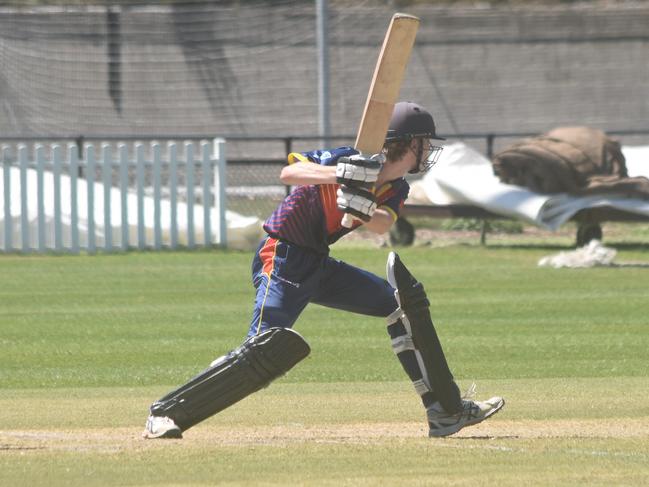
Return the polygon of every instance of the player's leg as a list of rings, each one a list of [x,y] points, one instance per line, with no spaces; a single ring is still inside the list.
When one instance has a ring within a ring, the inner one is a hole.
[[[179,438],[183,431],[267,385],[273,380],[289,370],[309,353],[309,347],[299,334],[289,329],[310,299],[310,290],[317,277],[318,264],[311,254],[301,255],[298,250],[291,250],[292,259],[288,259],[289,246],[275,239],[267,238],[261,244],[253,261],[252,271],[256,294],[253,316],[247,339],[240,347],[213,361],[209,367],[185,384],[157,401],[152,405],[144,434],[145,438]]]
[[[398,306],[394,294],[394,290],[386,280],[372,273],[332,258],[327,258],[324,264],[324,270],[318,288],[313,295],[312,302],[317,304],[342,310],[371,316],[384,317],[388,315]]]
[[[427,409],[438,401],[445,410],[453,413],[462,409],[460,392],[451,372],[428,310],[429,303],[421,285],[414,280],[414,287],[409,279],[404,285],[402,278],[401,287],[396,295],[397,307],[387,318],[387,327],[392,343],[393,350],[409,376]],[[388,279],[394,292],[398,284],[395,278],[395,270],[399,278],[407,272],[406,279],[411,276],[400,262],[396,253],[391,253],[387,263]],[[401,294],[410,301],[407,312],[398,300]]]
[[[430,316],[428,299],[422,286],[406,268],[395,253],[391,251],[387,265],[388,282],[397,290],[395,294],[399,306],[388,318],[388,330],[392,339],[393,349],[415,386],[426,408],[430,436],[445,436],[455,433],[464,427],[483,421],[500,410],[504,404],[504,400],[498,396],[485,401],[479,402],[461,398],[458,388],[451,373]]]
[[[252,316],[247,337],[251,337],[273,327],[292,327],[299,316],[311,299],[318,286],[322,269],[323,256],[310,251],[269,237],[262,246],[253,261],[252,272],[252,278],[256,293]]]
[[[321,286],[314,296],[313,302],[326,306],[373,316],[388,317],[388,332],[392,341],[393,350],[407,374],[412,381],[426,409],[440,400],[448,410],[457,411],[461,409],[462,405],[459,391],[447,364],[443,351],[431,322],[428,330],[426,343],[432,343],[425,350],[415,349],[408,321],[402,318],[404,314],[395,296],[395,287],[386,280],[367,271],[330,258],[327,263]]]
[[[213,362],[209,367],[182,386],[161,398],[152,405],[144,434],[144,438],[181,438],[182,432],[262,388],[288,371],[310,353],[310,347],[297,332],[287,328],[272,328],[246,340],[240,347]]]

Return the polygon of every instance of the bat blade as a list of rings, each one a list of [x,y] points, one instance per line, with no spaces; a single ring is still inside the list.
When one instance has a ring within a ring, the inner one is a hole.
[[[380,152],[384,144],[394,106],[398,98],[402,82],[414,43],[419,24],[419,18],[412,15],[401,13],[395,13],[392,18],[384,39],[374,72],[354,146],[359,152],[369,155],[373,155]],[[342,220],[342,225],[348,228],[352,227],[353,217],[346,213]]]
[[[394,106],[398,98],[402,82],[414,43],[419,24],[419,19],[411,15],[400,13],[395,13],[392,18],[384,39],[375,69],[366,101],[355,144],[355,148],[361,152],[371,155],[379,152],[383,146]]]

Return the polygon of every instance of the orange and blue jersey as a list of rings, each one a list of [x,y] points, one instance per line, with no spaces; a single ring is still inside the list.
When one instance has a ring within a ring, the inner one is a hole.
[[[269,235],[261,241],[252,263],[252,278],[256,294],[248,336],[253,336],[273,327],[292,327],[307,304],[312,303],[371,316],[386,317],[394,311],[398,305],[394,296],[394,290],[386,280],[369,272],[332,258],[328,253],[330,245],[361,223],[356,223],[352,229],[342,228],[341,221],[343,213],[337,209],[336,198],[337,184],[297,186],[284,200],[265,223],[264,228]],[[386,210],[396,219],[409,191],[408,183],[401,177],[378,188],[376,192],[378,207]],[[328,151],[319,151],[289,155],[289,162],[306,161],[324,165],[334,165],[339,157],[358,153],[349,146]]]
[[[329,246],[360,225],[357,220],[351,228],[346,228],[341,225],[343,214],[338,208],[336,204],[338,184],[327,184],[323,185],[298,185],[281,203],[264,224],[264,229],[270,236],[322,253],[328,252]],[[376,190],[377,206],[389,212],[396,219],[408,195],[409,186],[403,177],[383,185]],[[288,162],[307,161],[327,166],[335,165],[339,157],[357,154],[356,150],[350,147],[342,147],[331,150],[322,150],[303,153],[293,153],[289,155]]]

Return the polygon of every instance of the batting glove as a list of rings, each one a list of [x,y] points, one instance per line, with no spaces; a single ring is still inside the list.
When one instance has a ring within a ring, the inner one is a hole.
[[[337,192],[337,205],[340,210],[366,222],[370,221],[377,207],[376,198],[373,193],[362,188],[353,186],[341,185]]]
[[[338,159],[336,169],[336,178],[338,183],[346,185],[361,186],[371,187],[376,181],[386,157],[382,154],[377,154],[369,158],[361,154],[357,154],[350,156],[343,156]]]

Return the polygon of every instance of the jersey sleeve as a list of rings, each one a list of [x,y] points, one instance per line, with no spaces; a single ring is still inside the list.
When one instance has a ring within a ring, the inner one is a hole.
[[[359,152],[351,147],[341,147],[336,149],[326,150],[319,150],[301,153],[293,153],[289,154],[288,159],[289,164],[300,161],[309,161],[326,166],[332,166],[336,164],[339,157],[353,155]]]
[[[287,161],[289,165],[293,164],[297,162],[307,162],[310,160],[305,154],[294,152],[293,152],[288,155],[287,160]]]
[[[383,187],[377,192],[378,208],[382,209],[388,212],[393,218],[396,221],[403,207],[408,196],[410,187],[406,181],[402,179],[393,182]]]

